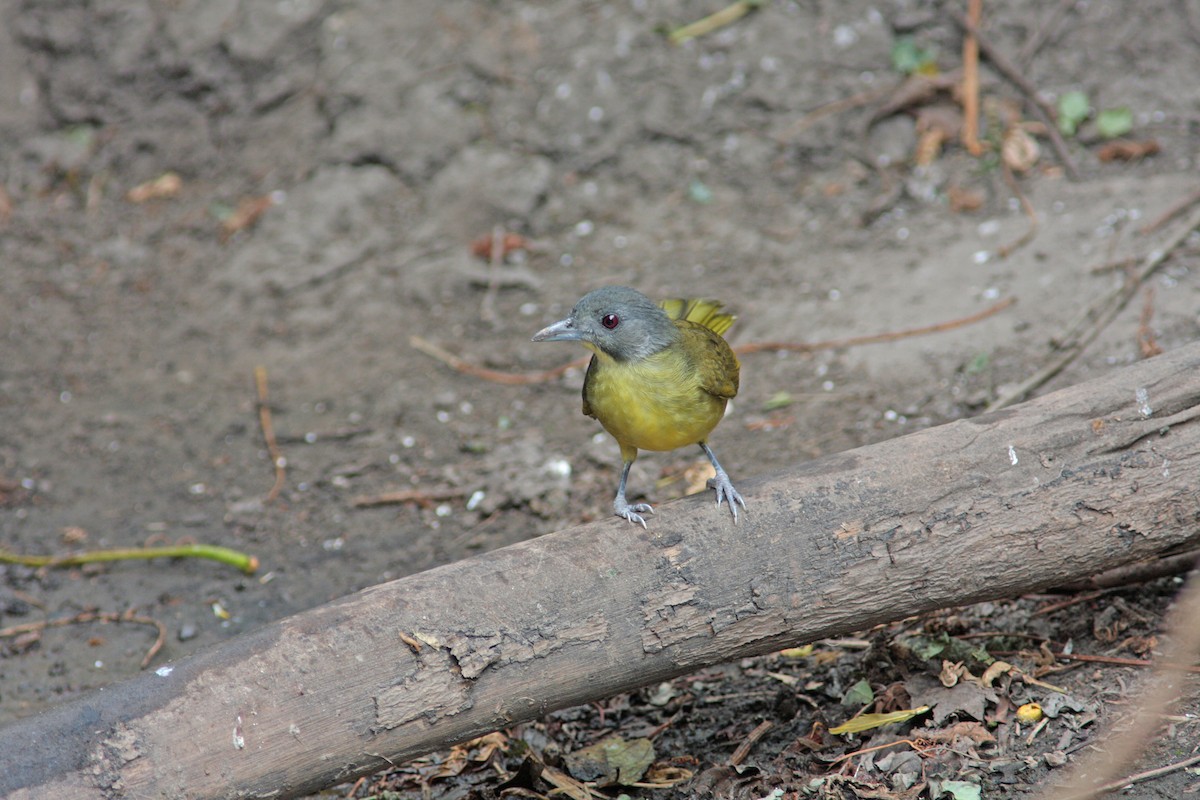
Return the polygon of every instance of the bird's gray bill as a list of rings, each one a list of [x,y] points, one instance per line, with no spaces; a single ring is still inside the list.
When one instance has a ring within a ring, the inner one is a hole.
[[[533,342],[552,341],[575,341],[583,339],[580,331],[574,327],[573,320],[569,318],[554,323],[537,332],[532,338]]]

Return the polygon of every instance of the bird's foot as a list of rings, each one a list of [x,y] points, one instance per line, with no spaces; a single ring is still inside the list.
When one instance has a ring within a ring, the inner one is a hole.
[[[736,524],[738,517],[737,504],[746,509],[746,504],[742,496],[733,486],[727,474],[723,469],[718,469],[714,478],[709,479],[707,483],[708,487],[715,489],[718,508],[723,502],[727,501]]]
[[[632,523],[641,524],[643,528],[647,527],[644,518],[640,515],[645,513],[654,514],[654,510],[652,506],[645,503],[629,504],[624,497],[619,496],[614,502],[613,506],[615,515],[623,518]]]

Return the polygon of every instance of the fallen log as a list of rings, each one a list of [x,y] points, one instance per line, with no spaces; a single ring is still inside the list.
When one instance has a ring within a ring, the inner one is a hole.
[[[705,496],[664,505],[647,531],[614,518],[543,537],[372,588],[274,624],[0,730],[0,794],[17,798],[154,797],[202,798],[289,797],[314,791],[547,712],[694,671],[707,665],[853,631],[920,612],[1041,589],[1200,543],[1200,343],[1009,409],[804,463],[789,471],[741,484],[750,506],[737,526]]]

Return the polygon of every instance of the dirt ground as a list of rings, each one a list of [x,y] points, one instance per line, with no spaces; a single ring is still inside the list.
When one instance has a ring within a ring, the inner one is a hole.
[[[581,354],[567,345],[532,344],[529,337],[597,285],[627,283],[655,296],[720,297],[739,317],[730,342],[822,340],[911,328],[975,314],[1009,297],[1017,303],[980,322],[891,343],[743,357],[741,392],[711,441],[734,482],[971,414],[1040,367],[1072,317],[1125,278],[1109,265],[1152,252],[1171,228],[1141,229],[1195,191],[1200,160],[1200,2],[1188,0],[987,3],[986,36],[1049,100],[1082,89],[1095,109],[1131,109],[1130,141],[1159,146],[1135,160],[1104,161],[1095,117],[1065,141],[1079,178],[1072,181],[1018,88],[983,61],[984,155],[973,157],[953,138],[922,167],[914,164],[929,127],[958,122],[953,78],[962,61],[957,2],[775,2],[718,31],[674,47],[662,32],[719,9],[721,2],[207,0],[62,2],[0,0],[0,548],[37,555],[188,539],[251,551],[263,565],[253,577],[201,560],[133,562],[59,570],[0,566],[0,626],[130,609],[164,622],[169,634],[156,664],[361,588],[609,514],[620,463],[615,444],[579,412],[580,372],[536,385],[502,385],[461,373],[412,346],[414,334],[476,364],[518,373],[549,369]],[[655,741],[658,758],[689,767],[699,777],[670,789],[625,789],[642,797],[730,796],[931,797],[982,786],[984,797],[1025,797],[1124,709],[1139,669],[1103,665],[1052,676],[1074,702],[1034,737],[993,716],[1028,686],[955,714],[1008,732],[976,753],[830,766],[836,755],[796,746],[818,719],[833,726],[855,711],[841,700],[863,678],[880,694],[910,673],[871,657],[897,644],[896,629],[818,648],[830,657],[753,659],[508,732],[545,760],[611,732],[647,731],[682,713]],[[0,723],[15,720],[136,673],[154,632],[144,625],[70,625],[0,642]],[[952,634],[1018,630],[1092,653],[1131,656],[1154,635],[1177,584],[1168,578],[1035,617],[1046,598],[1024,598],[948,612],[915,628]],[[1172,349],[1200,334],[1198,242],[1182,246],[1081,356],[1039,392],[1071,384],[1141,358],[1148,344]],[[414,767],[353,791],[448,797],[494,797],[504,778],[491,769],[435,779]],[[659,505],[682,494],[698,450],[643,456],[631,475],[631,492]],[[895,48],[904,41],[931,57],[945,88],[903,104]],[[254,367],[264,367],[287,480],[277,498],[265,500],[275,476],[258,418]],[[1010,181],[996,150],[1016,108],[1041,156]],[[1195,716],[1179,715],[1145,765],[1169,764],[1200,746]],[[1181,797],[1200,783],[1184,770],[1128,790],[1129,797]],[[498,226],[525,244],[493,267],[471,247]],[[763,719],[774,723],[738,772],[711,773]],[[405,489],[425,492],[430,502],[359,507],[354,498]]]

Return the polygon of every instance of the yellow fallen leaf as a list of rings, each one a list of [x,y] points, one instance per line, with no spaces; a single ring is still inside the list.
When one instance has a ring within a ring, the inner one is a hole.
[[[849,720],[845,723],[836,727],[829,729],[829,733],[839,735],[862,732],[890,724],[905,722],[930,710],[932,706],[921,706],[921,707],[880,714],[864,714]]]
[[[1041,720],[1043,716],[1043,711],[1040,705],[1034,701],[1023,705],[1018,708],[1015,715],[1017,720],[1024,724],[1032,724]]]
[[[780,651],[780,655],[786,658],[801,658],[810,656],[813,653],[814,647],[813,643],[799,647],[790,648]]]

